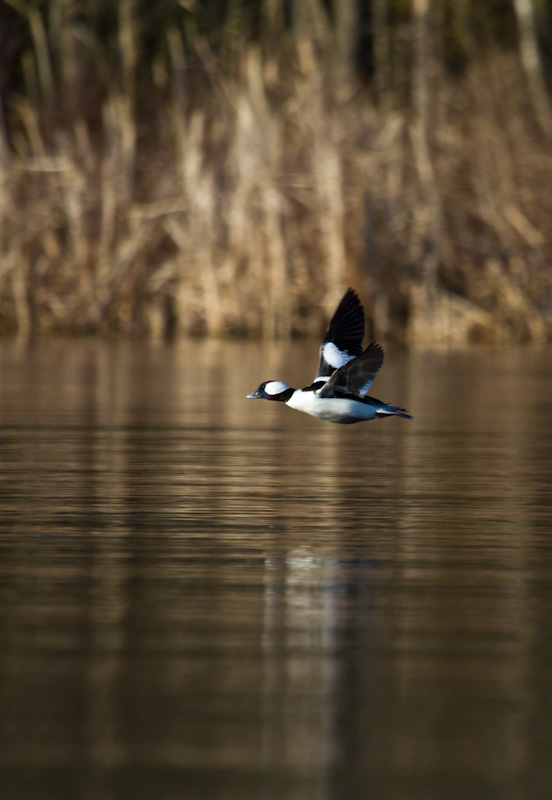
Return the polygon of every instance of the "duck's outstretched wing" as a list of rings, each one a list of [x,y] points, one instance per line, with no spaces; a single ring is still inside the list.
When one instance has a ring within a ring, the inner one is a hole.
[[[377,373],[384,361],[384,351],[378,343],[372,342],[362,354],[337,369],[317,393],[319,397],[327,397],[349,395],[364,398],[367,394]]]
[[[365,325],[363,308],[356,292],[349,288],[340,302],[329,324],[327,332],[320,348],[320,360],[315,382],[328,381],[335,371],[362,354],[362,342],[364,337]]]

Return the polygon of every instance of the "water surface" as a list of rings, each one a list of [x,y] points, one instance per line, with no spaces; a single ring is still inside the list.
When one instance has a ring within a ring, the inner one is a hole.
[[[292,365],[286,348],[224,343],[181,343],[171,346],[85,341],[51,341],[29,346],[0,342],[0,778],[5,798],[52,800],[62,798],[195,798],[301,800],[408,799],[548,800],[552,783],[552,353],[550,349],[391,350],[373,389],[377,398],[410,408],[415,420],[387,419],[347,427],[324,423],[275,404],[244,399],[263,379],[280,378],[300,386],[311,381],[317,361],[317,343],[298,344]]]

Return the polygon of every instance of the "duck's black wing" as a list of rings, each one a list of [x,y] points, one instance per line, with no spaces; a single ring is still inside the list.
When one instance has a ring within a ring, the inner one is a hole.
[[[327,397],[347,395],[363,398],[367,395],[377,373],[384,361],[384,351],[378,343],[372,342],[361,355],[349,361],[335,371],[317,393],[321,397]]]
[[[340,302],[330,322],[327,332],[320,348],[320,360],[315,382],[328,381],[335,371],[362,354],[363,350],[362,345],[365,329],[364,311],[358,296],[354,290],[349,288]]]

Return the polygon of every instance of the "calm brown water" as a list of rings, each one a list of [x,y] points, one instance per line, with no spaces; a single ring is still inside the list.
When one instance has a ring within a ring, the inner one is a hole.
[[[392,419],[345,427],[320,422],[278,405],[245,400],[262,379],[281,378],[300,386],[310,382],[317,362],[317,343],[297,345],[293,365],[285,362],[289,349],[206,343],[163,346],[60,341],[26,347],[0,342],[0,796],[16,800],[194,798],[290,800],[457,800],[550,800],[552,789],[552,350],[525,349],[392,352],[373,389],[377,398],[410,408],[414,421]]]

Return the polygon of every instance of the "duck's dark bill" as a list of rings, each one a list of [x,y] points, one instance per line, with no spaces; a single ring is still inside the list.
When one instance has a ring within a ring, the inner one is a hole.
[[[256,390],[252,393],[247,395],[247,399],[262,399],[263,397],[262,393],[258,390]]]

